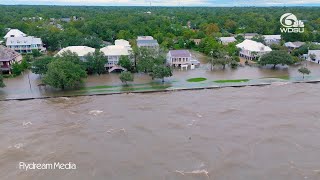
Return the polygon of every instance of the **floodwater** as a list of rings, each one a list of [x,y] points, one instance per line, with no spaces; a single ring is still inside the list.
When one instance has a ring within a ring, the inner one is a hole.
[[[92,180],[151,180],[197,180],[201,179],[222,180],[262,180],[279,179],[283,180],[320,179],[320,129],[319,94],[320,84],[286,84],[261,87],[227,88],[214,90],[184,91],[166,93],[110,95],[106,96],[65,98],[56,98],[43,100],[15,101],[0,102],[0,180]],[[57,162],[66,163],[71,162],[76,164],[77,170],[33,170],[25,171],[19,169],[19,162],[52,163]]]
[[[214,71],[210,71],[210,65],[204,64],[194,70],[182,71],[179,69],[174,70],[172,77],[166,78],[166,82],[170,82],[171,86],[177,86],[182,83],[185,83],[188,78],[203,77],[211,81],[215,80],[232,79],[256,79],[272,77],[289,77],[294,78],[303,76],[297,70],[302,66],[279,67],[275,70],[268,68],[270,67],[263,68],[246,66],[237,68],[235,70],[228,68],[224,70],[219,67],[215,67]],[[48,88],[40,87],[37,85],[41,84],[41,76],[26,71],[25,74],[15,78],[5,79],[6,88],[0,88],[0,99],[8,99],[23,98],[47,96],[64,96],[71,95],[75,92],[69,91],[61,91]],[[85,86],[89,87],[92,86],[99,86],[103,85],[108,86],[121,86],[122,84],[117,73],[112,73],[110,74],[104,74],[100,76],[96,75],[89,76],[85,81]],[[320,65],[312,62],[306,62],[302,65],[306,65],[311,71],[310,76],[316,77],[320,77]],[[146,74],[135,74],[134,82],[130,84],[145,84],[154,81]]]

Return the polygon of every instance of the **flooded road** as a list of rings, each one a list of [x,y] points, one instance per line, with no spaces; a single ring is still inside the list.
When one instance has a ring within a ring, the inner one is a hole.
[[[210,65],[204,64],[194,70],[182,71],[178,69],[175,69],[172,77],[166,78],[166,82],[171,84],[169,85],[173,87],[178,87],[182,86],[186,87],[189,85],[180,85],[187,83],[187,79],[191,78],[202,77],[207,78],[208,82],[216,80],[233,79],[245,79],[258,80],[262,78],[279,77],[284,77],[293,79],[302,78],[302,76],[297,70],[302,66],[280,67],[275,70],[268,68],[262,68],[246,66],[235,69],[226,68],[225,71],[219,67],[215,67],[214,71],[210,71]],[[49,87],[46,88],[37,86],[41,83],[41,77],[35,74],[26,71],[25,74],[15,78],[5,79],[6,88],[0,88],[0,99],[9,99],[37,97],[50,96],[68,96],[78,94],[73,91],[63,91],[55,90]],[[96,75],[90,75],[85,81],[85,87],[104,86],[117,86],[121,88],[122,83],[119,79],[119,74],[115,73],[105,74],[100,76]],[[148,74],[135,74],[134,82],[129,83],[135,85],[145,85],[149,83],[154,82]],[[310,62],[306,62],[307,67],[311,70],[311,77],[318,80],[320,77],[320,65]]]
[[[107,179],[112,180],[196,180],[202,179],[223,180],[262,180],[279,179],[283,180],[320,179],[320,113],[318,108],[320,97],[319,92],[320,84],[289,84],[263,87],[228,88],[215,90],[185,91],[166,93],[140,94],[127,94],[107,96],[64,98],[58,98],[43,100],[17,101],[0,102],[0,180],[86,180],[90,179],[95,180]],[[25,171],[18,168],[19,162],[35,163],[72,162],[77,165],[77,170],[33,170]]]

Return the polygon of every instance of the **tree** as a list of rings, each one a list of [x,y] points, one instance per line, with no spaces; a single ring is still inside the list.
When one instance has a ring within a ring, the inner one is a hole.
[[[121,56],[119,60],[118,65],[128,70],[128,71],[132,71],[133,64],[131,60],[130,61],[129,56]]]
[[[214,66],[217,65],[222,65],[223,67],[224,70],[226,66],[226,65],[231,63],[231,59],[227,54],[226,52],[222,50],[219,50],[215,52],[213,51],[211,52],[212,56],[212,58],[209,62],[211,65],[211,71],[212,71]]]
[[[79,64],[74,64],[72,61],[55,60],[48,65],[48,69],[47,72],[44,77],[43,82],[46,84],[56,88],[59,88],[63,90],[67,88],[74,88],[82,84],[83,82],[83,77],[84,79],[87,75],[86,73]]]
[[[67,51],[62,52],[58,57],[57,55],[57,58],[63,61],[69,61],[75,64],[77,64],[81,66],[83,70],[84,69],[85,71],[86,67],[86,64],[81,60],[80,59],[77,53],[72,52],[69,50]]]
[[[12,64],[12,73],[17,76],[21,75],[21,74],[23,70],[21,66],[18,62],[16,62]]]
[[[168,77],[172,76],[172,72],[171,68],[163,65],[157,65],[155,66],[154,66],[152,71],[151,76],[154,80],[154,78],[158,78],[162,79],[162,82],[164,82],[164,78],[167,77]]]
[[[311,72],[308,68],[304,67],[302,67],[298,69],[298,72],[302,74],[303,74],[303,78],[304,80],[304,75],[307,74],[308,76]]]
[[[33,49],[32,51],[32,55],[34,58],[39,57],[42,55],[39,50]]]
[[[260,35],[257,35],[253,37],[252,40],[257,42],[264,43],[265,43],[265,39],[264,36]]]
[[[39,59],[34,60],[32,63],[31,70],[33,73],[42,75],[46,74],[46,73],[48,69],[48,64],[52,62],[54,59],[55,58],[48,56],[44,56],[46,57],[43,57]]]
[[[0,75],[0,85],[1,89],[3,87],[5,87],[5,85],[3,81],[3,77],[4,76]]]
[[[291,56],[285,51],[270,51],[272,52],[263,55],[258,62],[260,65],[264,66],[269,64],[273,65],[273,69],[275,69],[276,65],[280,64],[285,65],[290,65],[294,63],[292,56]]]
[[[100,75],[104,72],[105,72],[105,67],[103,66],[107,63],[107,59],[102,52],[97,49],[94,53],[89,53],[86,57],[87,63],[86,61],[87,66],[87,70],[92,73]]]
[[[122,82],[126,84],[127,85],[128,85],[127,82],[132,82],[134,79],[134,77],[132,73],[127,71],[123,71],[123,73],[122,71],[119,77],[121,81]]]
[[[164,64],[163,63],[162,57],[159,56],[159,52],[158,54],[155,50],[147,48],[139,48],[137,55],[137,70],[140,72],[146,72],[144,73],[152,72],[152,68],[156,65]]]

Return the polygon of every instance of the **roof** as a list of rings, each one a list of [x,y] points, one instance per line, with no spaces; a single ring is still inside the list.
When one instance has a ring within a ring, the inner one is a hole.
[[[116,45],[111,45],[100,49],[101,52],[103,52],[105,56],[114,56],[129,55],[130,53],[131,47],[122,46]]]
[[[87,46],[70,46],[65,48],[64,48],[60,50],[57,54],[57,55],[61,55],[63,52],[70,51],[73,53],[75,53],[79,56],[81,57],[84,56],[88,55],[88,53],[92,53],[95,52],[95,49]]]
[[[171,56],[172,57],[191,57],[191,52],[190,54],[189,50],[170,50],[169,53]]]
[[[6,44],[7,46],[14,45],[29,45],[38,44],[42,44],[42,42],[41,38],[36,38],[32,36],[27,36],[29,37],[11,37],[7,38]]]
[[[271,40],[276,39],[277,40],[281,40],[281,35],[263,35],[263,37],[267,40]]]
[[[158,46],[159,45],[157,40],[137,40],[137,45],[140,46],[148,45],[148,46],[152,45],[150,46]]]
[[[225,42],[233,42],[238,41],[234,38],[236,37],[220,37],[220,39],[219,37],[220,41]]]
[[[4,39],[11,37],[22,37],[26,36],[26,34],[17,29],[12,29],[8,31],[8,32],[4,37]]]
[[[255,36],[260,34],[257,33],[246,33],[243,35],[248,36]]]
[[[0,46],[0,62],[9,61],[14,60],[16,57],[21,56],[20,54],[13,50],[9,48],[5,47],[1,45]]]
[[[139,36],[138,35],[137,40],[153,40],[155,39],[151,36]]]
[[[268,51],[272,51],[272,49],[270,47],[266,46],[263,44],[262,43],[251,40],[244,40],[242,43],[235,45],[239,48],[255,52]]]
[[[305,42],[295,41],[297,42],[288,42],[284,44],[287,48],[288,47],[298,48],[305,44]]]
[[[308,55],[314,54],[316,57],[316,58],[320,59],[320,50],[309,50],[308,53]]]
[[[129,47],[131,47],[130,43],[128,43],[130,42],[122,39],[117,39],[119,40],[115,40],[115,45]]]

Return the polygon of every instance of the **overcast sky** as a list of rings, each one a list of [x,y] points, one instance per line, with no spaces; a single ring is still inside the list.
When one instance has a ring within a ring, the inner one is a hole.
[[[151,1],[151,6],[320,6],[320,0],[0,0],[0,4],[13,5],[17,4],[38,5],[85,5],[92,6],[90,5],[105,6],[149,6]]]

